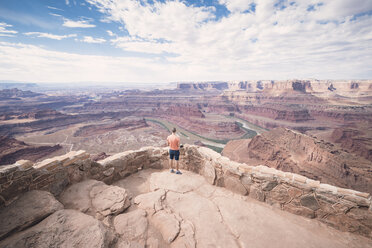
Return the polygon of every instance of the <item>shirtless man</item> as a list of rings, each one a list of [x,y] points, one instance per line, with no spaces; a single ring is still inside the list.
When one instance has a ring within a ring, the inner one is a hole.
[[[180,145],[180,138],[177,134],[176,136],[176,128],[173,128],[172,133],[172,134],[167,137],[167,144],[168,144],[170,149],[169,150],[170,157],[169,164],[171,168],[171,173],[182,174],[179,170],[179,157],[180,151],[179,153]],[[173,159],[175,159],[176,163],[176,171],[177,169],[176,173],[173,168]]]

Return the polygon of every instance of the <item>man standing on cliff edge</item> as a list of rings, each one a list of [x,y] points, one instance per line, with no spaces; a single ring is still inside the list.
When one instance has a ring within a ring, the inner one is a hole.
[[[167,143],[169,146],[170,147],[169,152],[170,157],[169,164],[171,168],[171,173],[182,174],[179,170],[179,159],[180,151],[179,153],[180,143],[180,138],[177,134],[176,136],[176,128],[173,128],[172,133],[172,134],[167,137]],[[173,166],[173,159],[175,159],[176,163],[176,168],[177,172],[174,171]]]

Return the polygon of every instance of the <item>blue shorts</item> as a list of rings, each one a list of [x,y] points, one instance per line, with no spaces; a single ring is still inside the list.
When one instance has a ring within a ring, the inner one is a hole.
[[[179,160],[179,156],[180,154],[179,150],[174,150],[170,149],[169,152],[170,158],[172,161],[174,157],[177,162]]]

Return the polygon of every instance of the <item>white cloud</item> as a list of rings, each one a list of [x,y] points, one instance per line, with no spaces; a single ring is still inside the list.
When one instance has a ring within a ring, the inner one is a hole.
[[[219,0],[219,2],[221,5],[225,5],[228,10],[232,12],[237,12],[235,11],[243,12],[251,9],[251,4],[255,3],[254,2],[253,0]]]
[[[177,1],[156,2],[152,4],[142,4],[136,0],[86,0],[91,4],[95,5],[109,20],[122,23],[128,32],[130,36],[120,37],[110,41],[116,46],[126,51],[142,52],[152,54],[161,54],[168,53],[178,55],[165,58],[170,63],[185,66],[197,66],[209,71],[214,70],[234,78],[242,79],[252,77],[256,78],[317,77],[340,77],[341,73],[346,77],[353,75],[372,73],[370,69],[359,61],[369,64],[367,59],[372,57],[371,50],[368,45],[372,36],[372,16],[364,16],[352,21],[351,16],[370,10],[371,1],[365,0],[357,0],[360,7],[352,7],[350,0],[331,1],[305,0],[300,0],[293,4],[288,1],[282,1],[282,5],[278,5],[278,0],[259,1],[247,0],[219,0],[231,11],[230,15],[215,21],[214,17],[215,13],[213,8],[186,6],[185,2]],[[355,71],[347,70],[337,74],[341,67],[353,67]],[[251,3],[256,3],[254,12]],[[250,12],[242,13],[249,8]],[[310,11],[312,5],[315,11]],[[363,67],[354,67],[358,64]]]
[[[70,4],[69,0],[65,0],[66,5],[69,5]]]
[[[18,33],[17,31],[9,29],[7,29],[12,27],[12,25],[2,22],[0,22],[0,36],[14,37],[14,35]]]
[[[80,40],[80,41],[88,43],[96,43],[98,44],[106,42],[106,40],[102,38],[96,38],[89,36],[84,36],[82,40]]]
[[[185,70],[185,68],[163,64],[160,60],[157,64],[150,58],[123,57],[97,56],[91,55],[83,55],[63,52],[51,51],[37,46],[18,43],[14,43],[0,42],[0,78],[5,79],[10,79],[22,81],[49,82],[79,82],[83,81],[106,82],[151,82],[171,80],[176,80],[178,74]]]
[[[228,16],[217,18],[214,8],[188,6],[182,0],[157,2],[153,4],[141,3],[137,0],[86,0],[96,6],[104,15],[104,19],[122,24],[119,29],[129,34],[121,37],[115,36],[109,41],[115,46],[125,51],[145,53],[135,57],[90,56],[49,51],[37,46],[4,43],[0,44],[0,78],[7,78],[15,80],[42,81],[68,81],[159,82],[182,81],[220,80],[275,79],[302,78],[372,78],[372,69],[369,64],[372,59],[371,41],[372,37],[372,16],[361,14],[371,10],[371,0],[355,0],[355,6],[348,0],[330,1],[308,0],[288,1],[283,1],[281,6],[276,5],[277,0],[256,1],[255,12],[245,12],[247,4],[254,1],[235,0],[238,2],[220,0],[232,11]],[[100,40],[106,43],[105,39],[87,36],[87,42]],[[93,25],[90,20],[83,20],[83,25]]]
[[[110,30],[108,30],[106,31],[108,35],[112,37],[116,36],[116,34],[115,34]]]
[[[67,38],[75,37],[77,36],[76,34],[62,35],[57,35],[48,33],[38,32],[26,32],[25,35],[30,36],[38,37],[43,38],[47,38],[57,40],[61,40]]]
[[[63,10],[62,9],[50,6],[47,6],[47,8],[54,10],[65,11]]]
[[[92,28],[97,26],[95,25],[90,23],[90,20],[81,20],[75,21],[65,18],[64,17],[64,21],[63,26],[73,28]]]
[[[142,39],[138,38],[124,37],[120,37],[112,40],[110,41],[118,47],[123,49],[124,50],[144,53],[159,54],[166,53],[164,52],[176,51],[177,48],[171,46],[174,46],[174,44],[167,42],[159,42],[155,40]]]
[[[50,15],[58,17],[62,17],[62,15],[57,14],[53,13],[49,13]]]

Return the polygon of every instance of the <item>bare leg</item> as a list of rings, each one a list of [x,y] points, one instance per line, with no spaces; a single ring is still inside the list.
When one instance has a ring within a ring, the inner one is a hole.
[[[176,160],[176,168],[178,172],[179,170],[179,162],[180,161]]]
[[[173,168],[173,160],[171,159],[169,159],[169,165],[172,170]]]

